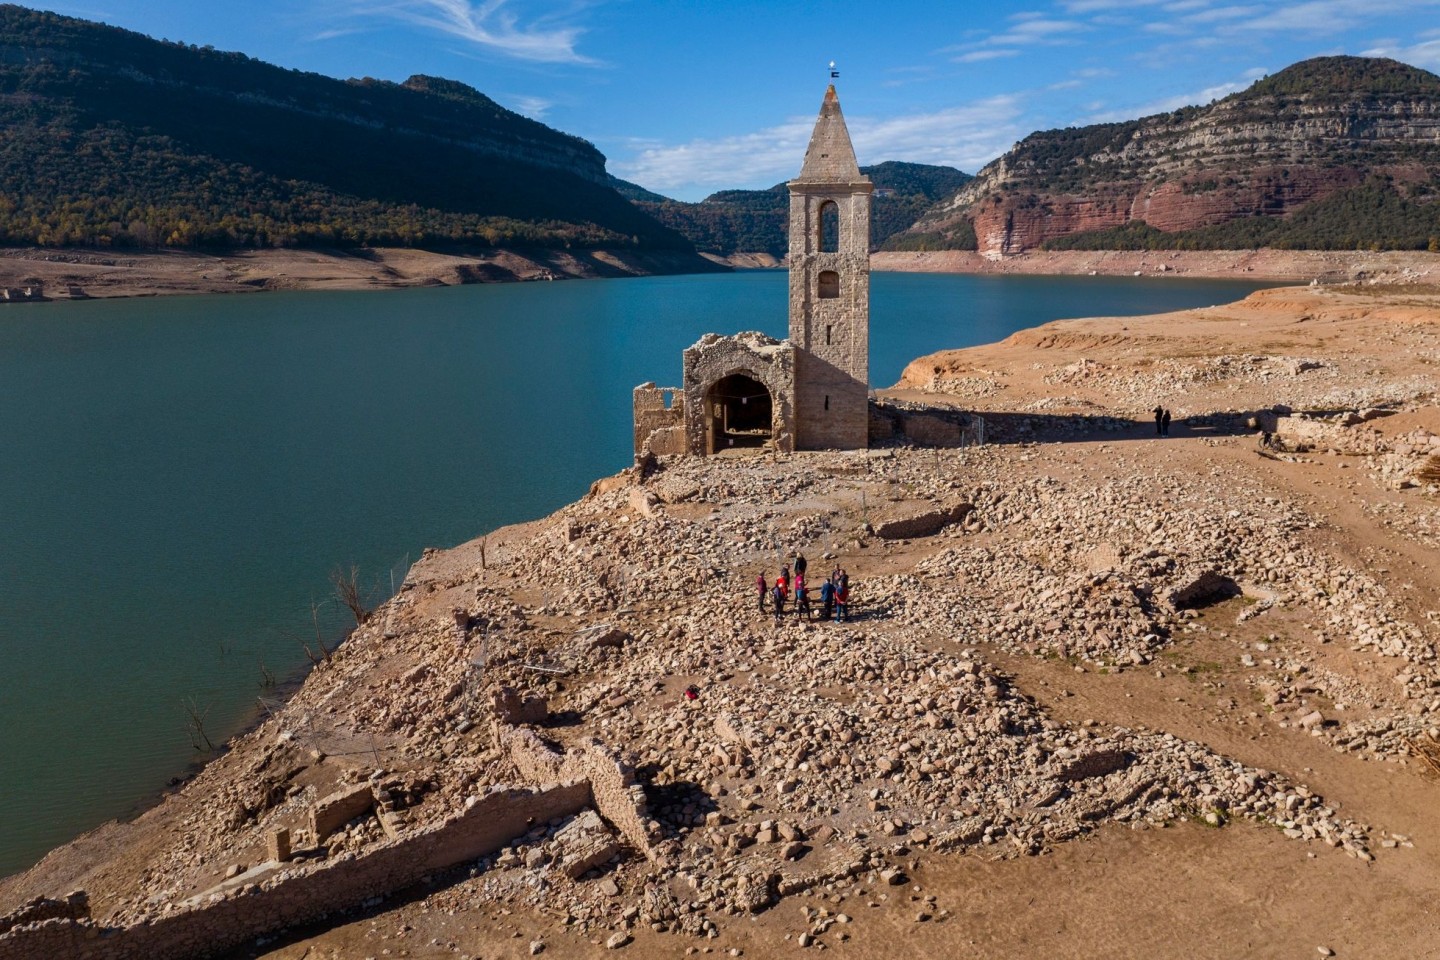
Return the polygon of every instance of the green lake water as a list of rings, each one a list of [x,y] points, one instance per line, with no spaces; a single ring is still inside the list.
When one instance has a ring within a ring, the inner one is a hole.
[[[253,717],[265,674],[292,678],[307,662],[301,643],[313,639],[312,605],[329,597],[328,573],[339,564],[358,564],[364,582],[385,594],[425,546],[452,546],[502,524],[537,518],[584,494],[591,481],[631,462],[630,390],[639,383],[679,384],[681,350],[707,331],[786,333],[786,275],[777,272],[346,293],[288,293],[17,305],[0,312],[0,811],[0,876],[28,866],[48,849],[107,819],[133,813],[194,758],[185,705],[193,703],[218,741]],[[1259,286],[1226,281],[875,274],[872,279],[871,374],[875,386],[891,385],[909,360],[933,350],[979,344],[1056,318],[1149,313],[1228,302]],[[337,611],[321,606],[322,628],[338,631]]]

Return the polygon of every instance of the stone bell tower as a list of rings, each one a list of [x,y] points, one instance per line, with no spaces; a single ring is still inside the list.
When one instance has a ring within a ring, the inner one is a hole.
[[[798,450],[861,449],[868,447],[868,351],[870,218],[873,183],[860,172],[833,83],[827,90],[798,178],[788,183],[790,194],[789,245],[789,339],[795,349],[795,445]]]

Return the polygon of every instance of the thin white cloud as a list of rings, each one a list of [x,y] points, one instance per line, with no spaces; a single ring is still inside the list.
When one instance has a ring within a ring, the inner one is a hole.
[[[813,117],[805,117],[753,133],[711,140],[696,140],[680,145],[652,145],[640,150],[633,160],[612,164],[618,176],[668,195],[694,200],[717,190],[744,186],[765,187],[795,176],[815,122]],[[1020,128],[1021,99],[1012,95],[1003,95],[940,111],[881,120],[865,117],[846,118],[861,165],[890,160],[949,165],[972,173],[1007,149],[1026,132]]]
[[[1245,73],[1242,79],[1219,84],[1194,92],[1185,93],[1140,104],[1125,105],[1117,108],[1100,110],[1085,118],[1085,123],[1097,123],[1123,121],[1170,112],[1187,106],[1204,105],[1247,87],[1267,73],[1263,68],[1253,68]]]
[[[352,20],[382,19],[406,23],[461,39],[487,50],[520,60],[562,63],[594,63],[591,59],[580,54],[575,47],[583,31],[576,26],[559,24],[541,17],[530,23],[523,23],[504,0],[361,0],[347,9],[346,18]]]
[[[980,62],[996,59],[1018,56],[1020,51],[1016,49],[982,49],[968,52],[953,58],[955,62],[963,63]]]
[[[1402,14],[1422,8],[1440,6],[1440,0],[1310,0],[1299,3],[1273,3],[1269,12],[1233,23],[1232,29],[1248,32],[1288,32],[1310,34],[1334,34],[1353,28],[1363,22],[1382,17]]]
[[[1205,9],[1188,15],[1184,18],[1187,23],[1194,24],[1200,24],[1221,22],[1257,16],[1264,13],[1264,8],[1256,5],[1240,6],[1233,5],[1217,8]]]
[[[554,101],[537,96],[520,95],[510,98],[513,104],[512,108],[518,112],[533,119],[542,119],[547,111],[554,106]]]
[[[1080,21],[1057,19],[1033,12],[1015,14],[1010,17],[1011,25],[1006,29],[978,40],[944,48],[941,52],[956,54],[952,59],[956,62],[967,63],[1018,55],[1020,49],[1039,45],[1052,46],[1075,43],[1074,35],[1089,30],[1088,25]]]
[[[1385,43],[1362,52],[1364,56],[1386,57],[1431,70],[1440,70],[1440,37],[1408,46],[1392,42]],[[1436,31],[1429,31],[1426,35],[1433,35]]]
[[[1062,0],[1059,6],[1067,12],[1073,14],[1107,13],[1117,11],[1125,11],[1163,6],[1167,9],[1177,6],[1192,7],[1198,2],[1203,4],[1206,0],[1182,0],[1177,4],[1166,4],[1165,0]]]

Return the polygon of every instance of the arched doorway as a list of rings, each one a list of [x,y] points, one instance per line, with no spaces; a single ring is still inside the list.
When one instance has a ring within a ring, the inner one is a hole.
[[[707,454],[713,455],[726,450],[749,448],[765,448],[773,439],[773,402],[768,387],[751,377],[743,374],[733,374],[716,381],[706,394],[705,406],[708,417]]]

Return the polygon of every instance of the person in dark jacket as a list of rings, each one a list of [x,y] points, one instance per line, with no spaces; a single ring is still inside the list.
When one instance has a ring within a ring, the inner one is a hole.
[[[834,612],[835,585],[828,579],[822,583],[820,590],[821,607],[821,619],[826,621],[830,620]]]

